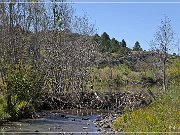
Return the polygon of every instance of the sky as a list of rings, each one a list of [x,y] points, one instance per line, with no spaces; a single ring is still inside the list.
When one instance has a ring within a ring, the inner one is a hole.
[[[143,49],[148,50],[150,47],[149,42],[154,39],[154,35],[158,29],[161,24],[161,20],[167,15],[171,20],[171,24],[175,33],[176,33],[175,38],[179,37],[180,38],[180,0],[143,0],[112,0],[114,3],[110,3],[112,1],[108,0],[71,0],[74,2],[93,2],[91,3],[74,3],[73,6],[76,10],[76,14],[81,16],[84,14],[88,15],[91,22],[97,27],[97,32],[100,36],[103,32],[107,32],[111,38],[115,38],[119,41],[125,38],[128,47],[132,48],[137,40]],[[139,3],[141,2],[179,2],[179,3]],[[140,2],[138,3],[116,3],[117,2]],[[96,3],[98,2],[109,2],[109,3]],[[176,48],[173,49],[176,50]]]

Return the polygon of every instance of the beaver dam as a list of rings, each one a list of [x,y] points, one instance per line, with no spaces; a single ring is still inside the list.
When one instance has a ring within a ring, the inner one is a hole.
[[[152,102],[152,97],[154,97],[154,96],[151,91],[147,92],[142,91],[138,92],[96,92],[90,91],[92,92],[83,91],[85,92],[81,92],[75,93],[77,92],[64,93],[60,93],[55,95],[51,95],[48,97],[46,99],[43,104],[42,103],[41,109],[46,110],[50,110],[69,109],[102,109],[115,110],[120,111],[127,107],[131,109],[133,109],[146,106]]]

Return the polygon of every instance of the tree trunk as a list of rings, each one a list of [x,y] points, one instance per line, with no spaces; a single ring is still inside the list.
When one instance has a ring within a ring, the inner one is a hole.
[[[163,89],[165,92],[167,88],[166,87],[166,53],[163,59]]]

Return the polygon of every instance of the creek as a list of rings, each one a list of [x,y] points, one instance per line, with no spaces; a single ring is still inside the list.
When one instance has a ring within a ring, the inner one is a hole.
[[[123,93],[124,92],[118,93],[98,93],[101,103],[100,105],[105,105],[109,106],[105,108],[109,108],[113,106],[114,106],[115,109],[111,108],[111,110],[96,109],[100,106],[98,107],[99,100],[95,94],[93,95],[90,93],[85,93],[81,95],[79,99],[82,99],[76,104],[84,105],[84,108],[88,108],[93,107],[91,103],[92,100],[95,99],[94,105],[98,105],[96,107],[95,109],[68,109],[49,111],[43,111],[37,114],[41,117],[34,119],[24,119],[17,122],[9,122],[5,123],[1,126],[0,127],[0,134],[26,134],[30,135],[37,134],[37,133],[42,135],[57,134],[67,134],[71,135],[80,134],[100,134],[100,130],[101,131],[103,132],[101,127],[105,127],[106,129],[110,129],[110,131],[110,133],[112,129],[110,128],[114,117],[110,118],[108,123],[107,117],[112,116],[108,114],[114,114],[113,110],[115,111],[116,108],[119,107],[117,110],[121,111],[121,108],[129,106],[130,107],[134,107],[138,108],[144,106],[146,106],[150,104],[151,98],[147,92],[145,94],[145,88],[136,88],[140,91],[138,93],[134,86],[134,89],[132,90],[127,89],[132,92],[130,94],[129,92]],[[70,105],[74,102],[73,101],[74,97],[71,95],[69,96],[65,95],[64,101],[66,100],[71,103],[67,104]],[[82,104],[81,100],[84,101],[87,99],[86,104]],[[57,102],[52,101],[53,105]],[[93,123],[95,123],[100,127],[98,127]],[[98,123],[97,121],[102,121]]]
[[[87,134],[92,134],[96,133],[97,135],[101,133],[99,132],[98,127],[93,123],[98,119],[100,119],[102,115],[107,114],[111,111],[105,110],[84,110],[70,109],[68,110],[48,111],[44,111],[40,113],[41,117],[42,118],[32,119],[24,119],[17,122],[8,122],[3,124],[0,128],[1,134],[7,134],[5,135],[12,134],[26,134],[30,135],[37,134],[37,133],[42,135],[57,134],[74,134],[72,135],[79,134],[84,134],[89,133]]]

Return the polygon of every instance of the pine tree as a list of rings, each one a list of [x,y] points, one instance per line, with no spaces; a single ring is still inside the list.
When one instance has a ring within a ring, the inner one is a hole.
[[[133,48],[133,51],[142,51],[142,49],[138,41],[137,40]]]
[[[124,39],[123,39],[121,43],[122,48],[123,47],[126,47],[126,43]]]
[[[110,48],[110,39],[109,35],[105,32],[101,35],[101,41],[100,48],[101,52],[108,52]]]

